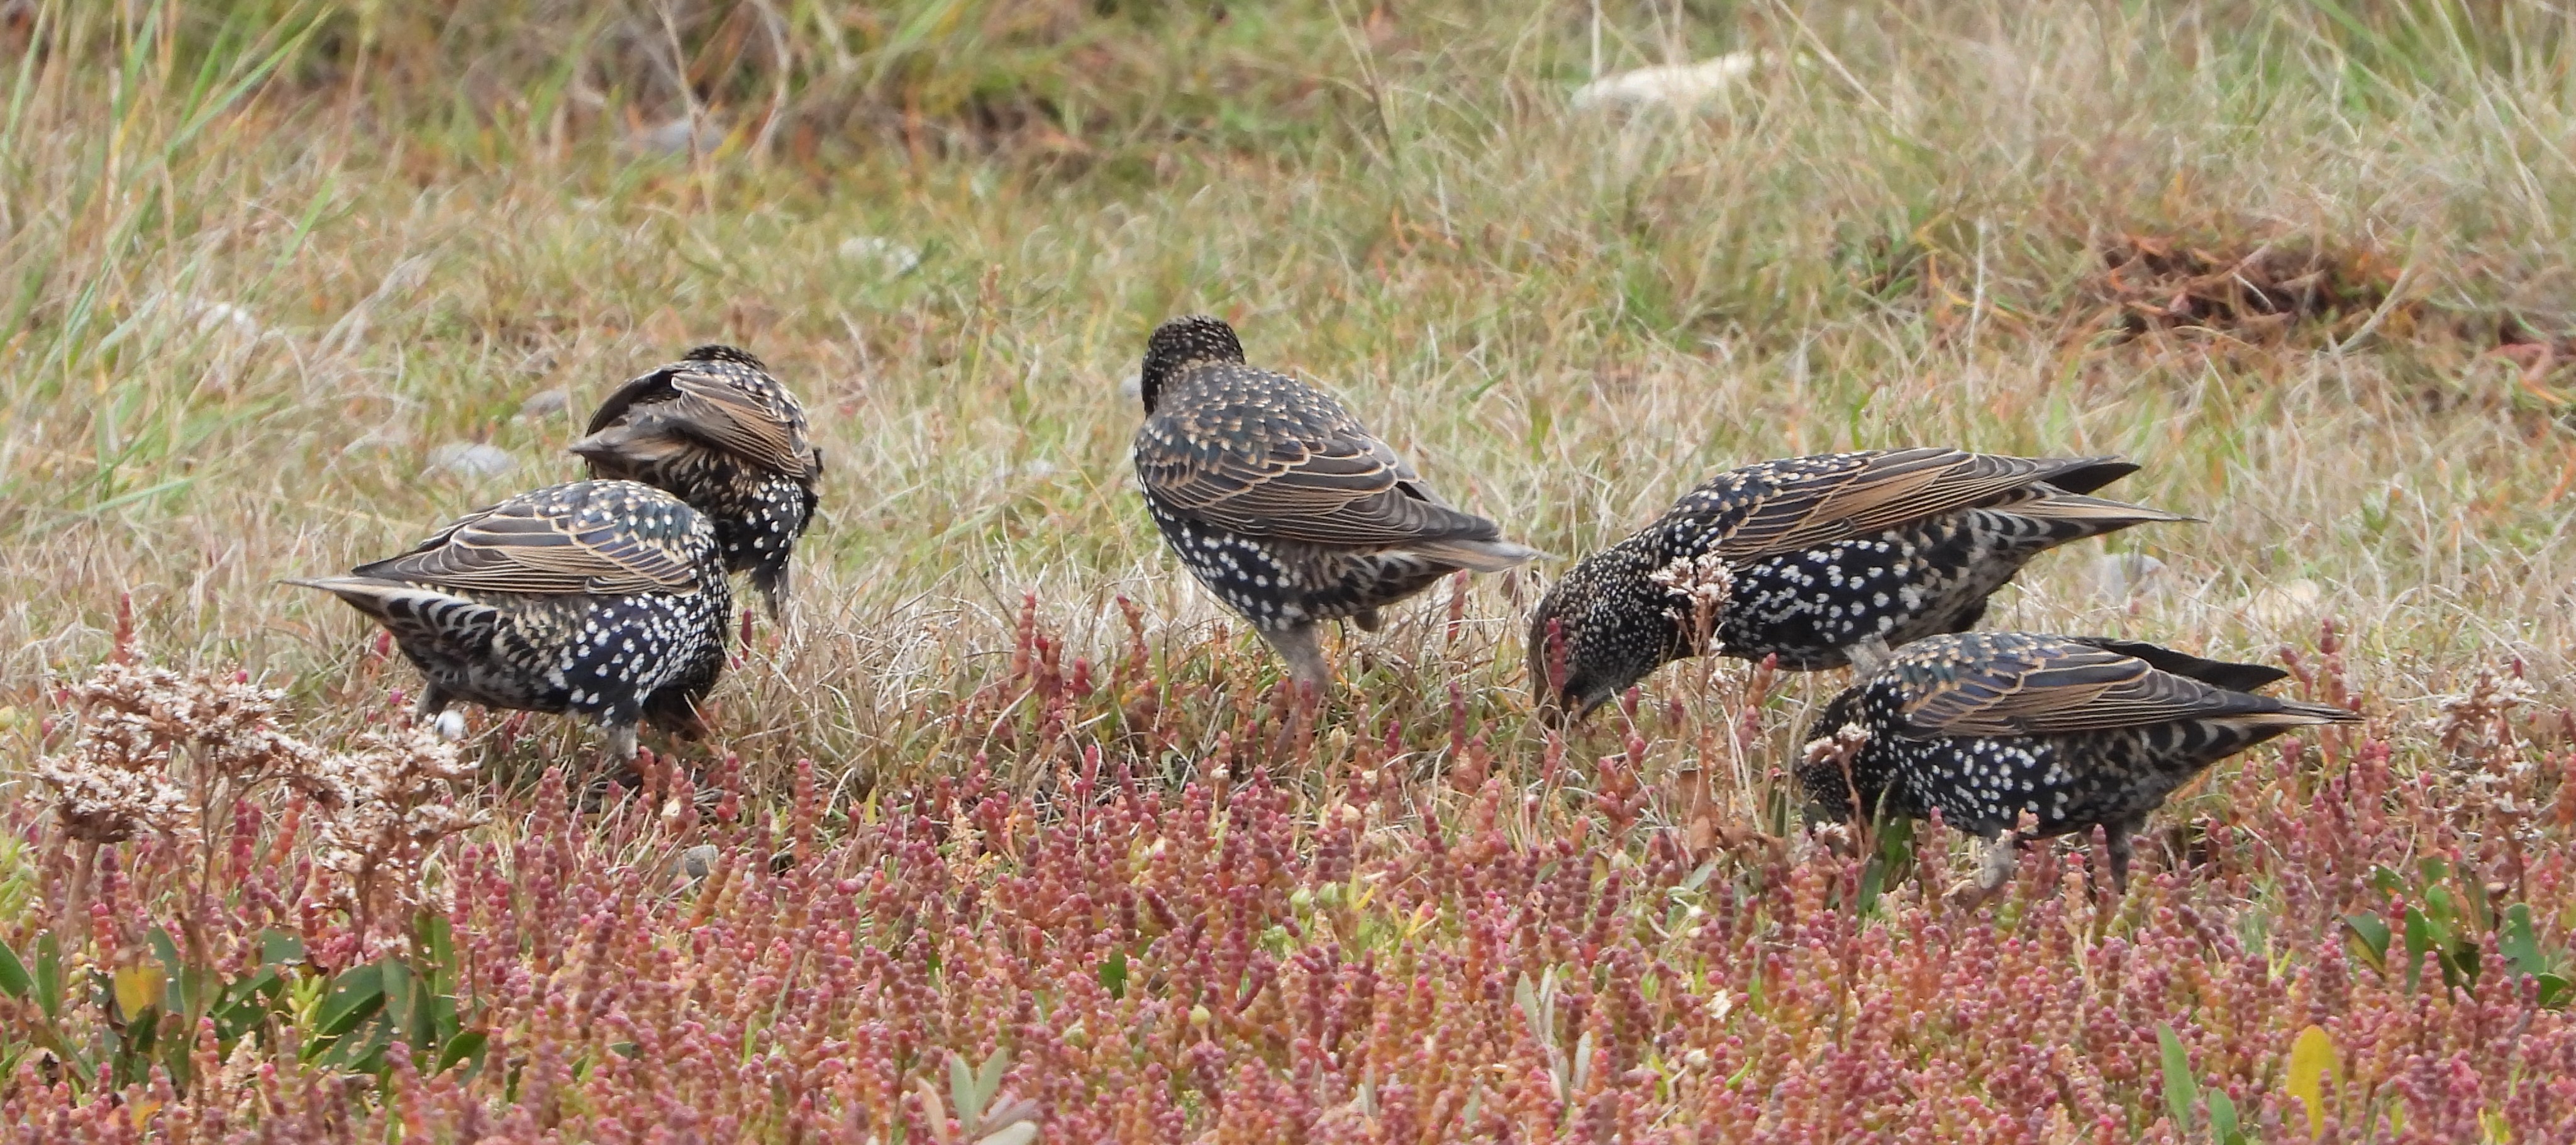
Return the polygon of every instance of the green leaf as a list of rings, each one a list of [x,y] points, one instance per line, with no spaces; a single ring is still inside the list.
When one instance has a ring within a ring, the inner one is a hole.
[[[1030,1145],[1037,1140],[1039,1131],[1037,1123],[1030,1121],[1017,1121],[979,1139],[976,1145]]]
[[[2420,969],[2424,953],[2434,948],[2435,944],[2431,921],[2418,908],[2408,907],[2404,922],[2404,943],[2407,956],[2405,971],[2409,990],[2419,987]]]
[[[488,1041],[488,1034],[480,1029],[465,1031],[448,1040],[436,1061],[433,1073],[441,1073],[471,1058],[479,1062]]]
[[[2232,1145],[2243,1140],[2239,1130],[2237,1112],[2231,1100],[2223,1090],[2213,1087],[2207,1094],[2206,1099],[2212,1139],[2217,1145]]]
[[[2354,914],[2343,920],[2349,936],[2360,948],[2356,951],[2375,969],[2384,973],[2386,969],[2386,956],[2392,935],[2385,921],[2374,914]]]
[[[2157,1028],[2163,1069],[2163,1093],[2172,1124],[2177,1131],[2187,1131],[2192,1122],[2191,1112],[2198,1099],[2198,1088],[2190,1072],[2187,1054],[2177,1035],[2169,1024],[2159,1022]]]
[[[395,1036],[420,1049],[426,1050],[425,1039],[419,1032],[417,1023],[420,1016],[415,1011],[417,997],[420,992],[417,979],[406,963],[398,958],[388,957],[377,964],[383,984],[384,1001],[382,1011],[385,1021]]]
[[[976,1077],[961,1055],[952,1052],[947,1055],[947,1068],[950,1085],[950,1101],[961,1124],[971,1128],[976,1123],[982,1111],[975,1084]]]
[[[2569,980],[2555,973],[2543,973],[2535,976],[2538,989],[2537,1003],[2544,1008],[2558,1009],[2564,1006],[2570,999],[2571,985]]]
[[[1101,984],[1116,998],[1123,999],[1129,976],[1128,958],[1123,950],[1114,950],[1101,965],[1098,972]]]
[[[37,1001],[49,1019],[59,1017],[63,1001],[63,986],[59,942],[50,931],[39,937],[36,948],[37,960],[34,977]]]
[[[262,934],[262,956],[264,965],[279,966],[290,966],[304,963],[308,958],[300,936],[274,929],[267,929]]]
[[[14,999],[26,1000],[33,991],[34,981],[16,953],[4,942],[0,942],[0,992]]]
[[[427,964],[421,975],[434,994],[452,993],[455,962],[451,924],[444,915],[433,911],[422,911],[415,930]]]
[[[2514,973],[2526,976],[2538,976],[2548,971],[2548,961],[2542,952],[2534,932],[2531,911],[2527,904],[2517,903],[2506,910],[2497,932],[2499,950]]]
[[[359,1073],[373,1073],[381,1068],[384,1051],[393,1042],[394,1032],[390,1022],[375,1022],[367,1025],[363,1036],[353,1036],[337,1039],[320,1056],[321,1063]]]
[[[1007,1050],[998,1047],[977,1069],[974,1077],[979,1121],[999,1091],[1000,1084],[1009,1064]]]
[[[381,1007],[384,997],[384,976],[377,964],[368,964],[346,971],[335,981],[331,992],[318,1008],[314,1031],[317,1036],[330,1037],[346,1033]]]

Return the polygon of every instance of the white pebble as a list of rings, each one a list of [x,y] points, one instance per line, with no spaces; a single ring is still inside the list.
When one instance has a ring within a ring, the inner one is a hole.
[[[504,476],[517,467],[517,462],[508,452],[486,443],[452,442],[435,448],[430,455],[431,466],[468,478]]]

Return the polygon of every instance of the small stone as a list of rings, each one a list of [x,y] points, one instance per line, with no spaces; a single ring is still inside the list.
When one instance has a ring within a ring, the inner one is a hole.
[[[1656,105],[1688,109],[1732,88],[1762,61],[1759,52],[1739,51],[1691,64],[1650,67],[1606,75],[1574,91],[1569,105],[1576,110],[1625,109]]]
[[[2096,560],[2089,571],[2090,590],[2101,602],[2113,604],[2123,603],[2135,597],[2160,593],[2170,578],[2165,575],[2166,564],[2151,555],[2140,553],[2104,554]]]
[[[434,733],[443,740],[454,742],[464,739],[468,728],[463,713],[452,709],[440,713],[434,720],[432,725]]]
[[[848,261],[874,265],[885,278],[899,277],[917,268],[923,258],[919,248],[883,236],[859,235],[842,240],[837,249],[839,257]]]
[[[452,442],[435,448],[430,455],[431,466],[466,478],[498,477],[509,473],[517,467],[517,462],[508,452],[486,443]]]
[[[569,407],[569,394],[563,389],[547,389],[532,394],[522,403],[515,416],[519,419],[532,420],[555,416],[564,413]]]
[[[698,844],[684,851],[675,865],[675,871],[690,881],[702,880],[712,872],[720,854],[718,847],[712,844]]]
[[[725,131],[721,126],[704,117],[680,116],[632,133],[630,140],[637,149],[667,155],[703,155],[714,151],[724,141]]]
[[[199,333],[225,332],[244,341],[257,341],[264,332],[263,326],[249,310],[232,303],[202,299],[191,299],[189,305],[196,319],[195,326]]]
[[[2316,620],[2322,598],[2322,589],[2315,581],[2302,578],[2276,586],[2267,587],[2252,595],[2243,608],[2243,615],[2256,626],[2266,629],[2277,629]]]

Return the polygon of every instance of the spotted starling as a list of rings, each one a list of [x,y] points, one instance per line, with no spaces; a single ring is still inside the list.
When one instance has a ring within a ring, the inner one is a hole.
[[[1372,632],[1380,625],[1379,609],[1422,591],[1458,569],[1499,572],[1535,557],[1536,551],[1502,540],[1496,523],[1451,507],[1426,488],[1414,471],[1330,396],[1292,377],[1250,367],[1233,329],[1215,317],[1191,316],[1165,322],[1150,337],[1139,380],[1146,417],[1134,441],[1135,462],[1150,513],[1174,552],[1212,594],[1246,619],[1288,661],[1294,679],[1320,692],[1330,680],[1315,634],[1318,623],[1345,618]]]
[[[2038,459],[1976,454],[1938,447],[1800,457],[1763,462],[1721,474],[1684,496],[1655,523],[1583,562],[1552,586],[1531,619],[1528,642],[1532,684],[1549,719],[1586,714],[1665,663],[1705,652],[1748,658],[1776,655],[1782,668],[1816,671],[1883,656],[1887,647],[1975,626],[1990,596],[2038,554],[2052,547],[2142,523],[2190,518],[2086,495],[2138,466],[2107,457]]]
[[[1989,840],[1979,888],[1989,894],[2010,876],[2014,847],[2031,839],[2105,828],[2115,886],[2125,889],[2134,835],[2167,797],[2216,761],[2302,726],[2359,721],[2348,709],[2253,694],[2288,674],[2276,668],[2203,659],[2150,644],[2102,638],[2006,633],[1963,633],[1930,637],[1896,649],[1881,668],[1831,699],[1810,726],[1808,751],[1795,776],[1817,814],[1839,822],[1876,814],[1921,819],[1937,809],[1948,825]],[[2020,828],[2026,813],[2037,826]]]
[[[459,699],[494,707],[576,715],[605,727],[612,758],[632,759],[639,721],[690,739],[705,733],[695,707],[722,671],[733,604],[712,521],[663,490],[628,481],[584,481],[525,493],[457,520],[404,555],[356,567],[347,575],[289,582],[331,592],[384,626],[428,681],[418,711],[430,719]]]
[[[605,401],[572,451],[586,459],[593,477],[637,481],[669,491],[713,520],[727,571],[748,571],[772,618],[778,617],[787,588],[791,550],[813,521],[822,460],[811,440],[803,407],[755,356],[730,346],[708,345],[691,349],[679,360],[628,381]]]

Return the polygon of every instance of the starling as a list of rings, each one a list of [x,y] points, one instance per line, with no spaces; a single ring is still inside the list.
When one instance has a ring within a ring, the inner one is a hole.
[[[1989,840],[1978,888],[1989,894],[2010,876],[2014,846],[2031,839],[2105,828],[2114,885],[2124,891],[2134,835],[2168,796],[2216,761],[2301,726],[2359,722],[2344,708],[2253,694],[2288,674],[2276,668],[2203,659],[2150,644],[2112,639],[1996,632],[1940,635],[1897,648],[1881,668],[1831,699],[1810,726],[1808,751],[1795,776],[1817,813],[1841,822],[1874,814],[1921,819],[1937,809],[1948,825]]]
[[[1372,632],[1380,625],[1379,609],[1413,595],[1461,568],[1494,573],[1532,559],[1536,551],[1502,540],[1495,522],[1453,508],[1428,490],[1411,468],[1328,395],[1292,377],[1249,367],[1233,329],[1215,317],[1193,316],[1167,321],[1151,335],[1139,377],[1146,418],[1134,441],[1135,462],[1149,511],[1175,554],[1213,595],[1242,616],[1285,658],[1295,679],[1320,691],[1330,680],[1314,631],[1321,622],[1347,619]]]
[[[706,516],[661,490],[628,481],[584,481],[525,493],[457,520],[404,555],[356,567],[347,575],[289,582],[331,592],[384,626],[428,681],[417,711],[432,719],[459,698],[492,707],[577,715],[604,726],[612,758],[632,759],[639,721],[690,739],[705,733],[695,707],[723,669],[733,601],[719,553],[716,527]]]
[[[1582,562],[1552,587],[1532,617],[1528,642],[1532,683],[1550,720],[1585,714],[1668,662],[1706,652],[1755,659],[1774,655],[1783,669],[1820,670],[1884,656],[1886,648],[1975,626],[1990,596],[2038,554],[2052,547],[2146,522],[2190,520],[2176,514],[2084,495],[2139,468],[2115,457],[2024,459],[1933,447],[1776,459],[1723,473],[1687,494],[1653,524]]]
[[[787,586],[791,552],[812,521],[823,459],[811,441],[804,409],[755,356],[730,346],[706,345],[689,350],[681,360],[628,381],[605,401],[571,451],[587,460],[592,477],[643,482],[675,495],[713,520],[727,571],[748,571],[772,618],[778,617]]]

